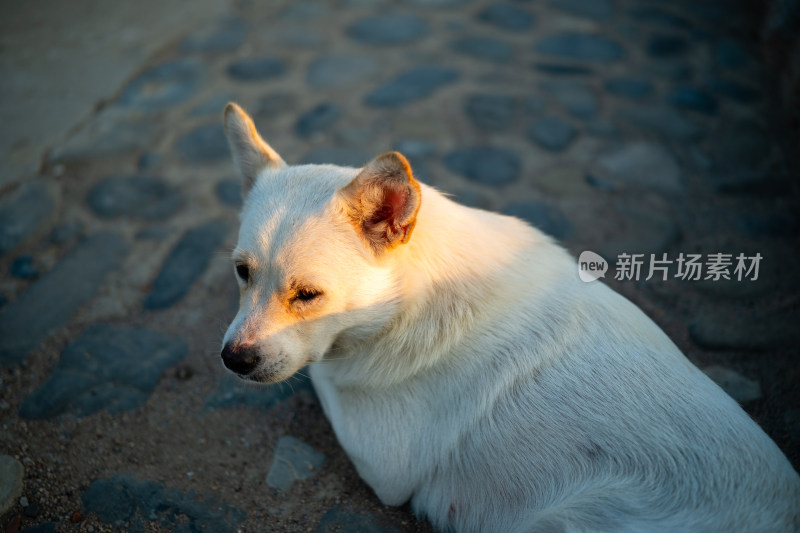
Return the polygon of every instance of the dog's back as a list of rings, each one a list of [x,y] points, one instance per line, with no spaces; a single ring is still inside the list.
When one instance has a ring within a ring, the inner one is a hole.
[[[548,319],[543,312],[529,324],[527,349],[510,343],[487,355],[487,365],[456,381],[475,394],[471,425],[462,427],[457,444],[438,458],[459,474],[446,473],[426,481],[426,489],[415,494],[414,505],[429,514],[432,501],[440,500],[430,518],[442,528],[456,523],[458,531],[795,531],[799,528],[800,482],[780,450],[737,405],[701,372],[689,364],[660,330],[626,300],[600,285],[590,291],[554,288],[553,296],[566,304]],[[547,337],[548,331],[540,325],[559,323],[558,336],[572,329],[568,346]],[[525,359],[548,360],[543,366],[527,367]],[[500,384],[491,389],[475,384],[489,379]],[[458,409],[465,409],[469,403],[461,400]]]

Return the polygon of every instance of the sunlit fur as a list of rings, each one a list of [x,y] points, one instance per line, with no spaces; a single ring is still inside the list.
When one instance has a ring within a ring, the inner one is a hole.
[[[358,169],[311,165],[263,169],[249,192],[243,208],[238,246],[233,256],[249,260],[253,279],[242,287],[241,308],[224,339],[258,345],[262,367],[248,379],[259,381],[283,380],[308,362],[316,391],[341,444],[364,480],[387,506],[412,501],[413,510],[444,532],[775,532],[800,530],[800,479],[779,449],[732,399],[688,361],[660,329],[634,305],[601,283],[580,283],[575,261],[549,238],[520,220],[458,205],[424,184],[412,238],[382,254],[375,254],[348,219],[340,192],[360,174]],[[320,300],[300,309],[287,302],[288,280],[298,280],[324,292]]]

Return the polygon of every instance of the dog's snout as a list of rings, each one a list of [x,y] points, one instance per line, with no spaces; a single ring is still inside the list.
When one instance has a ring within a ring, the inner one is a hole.
[[[229,369],[239,374],[246,375],[253,371],[258,363],[259,357],[255,347],[242,345],[229,342],[223,348],[221,355],[224,365]]]

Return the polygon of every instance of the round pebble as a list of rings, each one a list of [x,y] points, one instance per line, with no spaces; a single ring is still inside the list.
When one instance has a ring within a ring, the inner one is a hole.
[[[546,116],[535,119],[527,129],[526,134],[529,139],[543,148],[553,152],[559,152],[565,150],[578,134],[576,128],[564,120],[554,116]]]
[[[382,14],[364,18],[357,21],[348,28],[347,32],[350,37],[364,44],[383,46],[399,45],[412,43],[428,35],[429,31],[428,27],[424,20],[418,16],[406,14]]]
[[[286,62],[276,57],[268,56],[269,57],[243,59],[232,63],[228,66],[227,71],[228,75],[235,80],[251,82],[268,80],[282,76],[287,70]]]
[[[454,41],[450,44],[450,48],[455,52],[481,60],[500,63],[505,63],[511,60],[513,56],[513,47],[508,43],[499,39],[488,37],[471,36],[473,37],[464,37]]]
[[[625,57],[625,50],[618,42],[598,35],[572,32],[564,32],[546,38],[538,43],[535,49],[538,53],[598,63],[605,63],[617,61]]]
[[[457,149],[447,154],[444,159],[445,166],[451,170],[473,181],[490,186],[502,186],[516,181],[520,175],[521,163],[517,153],[507,149],[487,146]]]
[[[486,7],[478,13],[478,19],[481,21],[504,30],[515,32],[522,32],[526,31],[532,27],[534,23],[534,17],[532,13],[524,9],[512,4],[502,3],[497,3]]]

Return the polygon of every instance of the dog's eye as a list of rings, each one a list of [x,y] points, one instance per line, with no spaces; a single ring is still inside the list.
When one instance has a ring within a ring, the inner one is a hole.
[[[242,264],[236,264],[235,270],[240,279],[245,282],[249,281],[250,274],[248,265]]]
[[[302,301],[308,301],[312,300],[320,295],[320,292],[316,291],[312,289],[302,288],[297,291],[296,295],[296,299]]]

